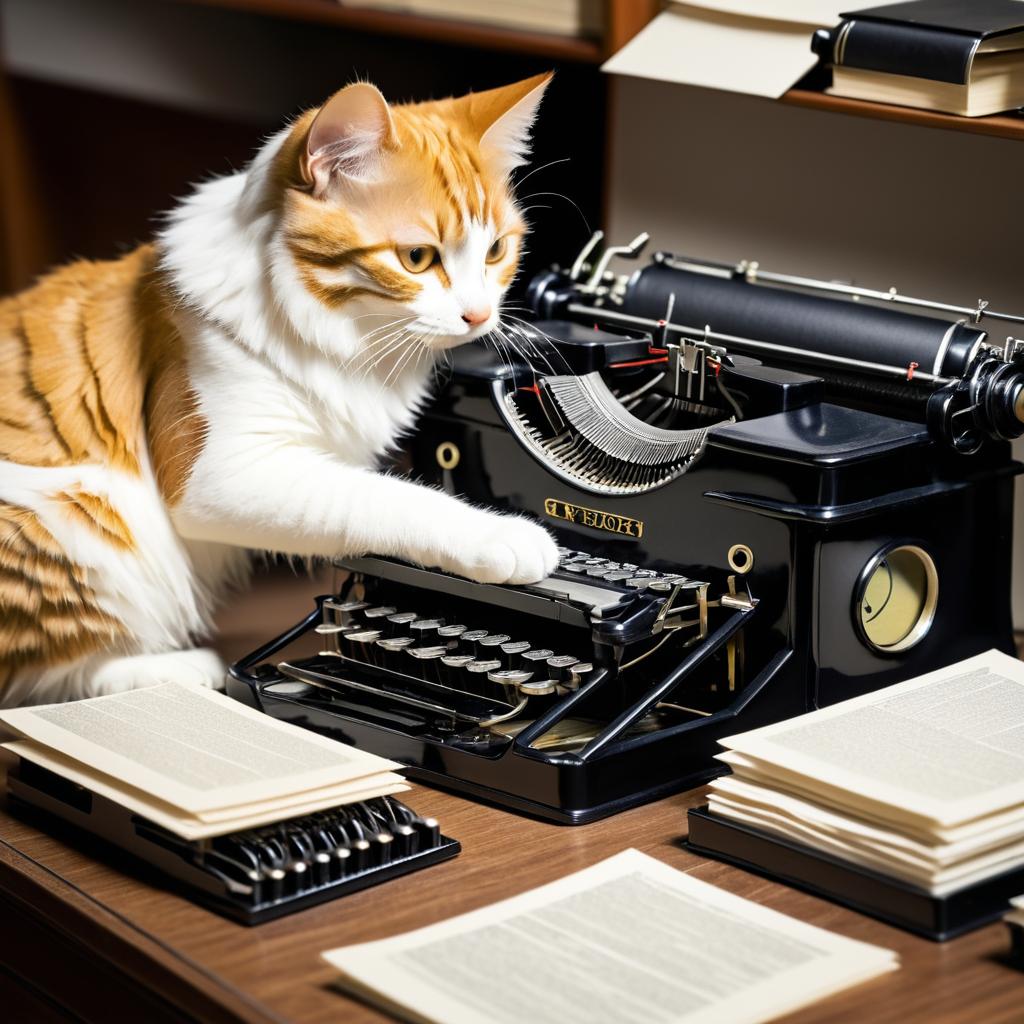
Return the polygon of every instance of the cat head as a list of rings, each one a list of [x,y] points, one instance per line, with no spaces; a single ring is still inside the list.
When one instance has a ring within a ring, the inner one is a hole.
[[[551,75],[546,73],[505,87],[448,100],[392,106],[370,83],[352,84],[333,95],[322,107],[297,120],[277,156],[278,180],[283,183],[281,215],[274,245],[272,271],[278,299],[302,337],[330,354],[349,359],[366,350],[399,351],[404,344],[435,352],[483,336],[497,325],[500,301],[515,276],[526,226],[511,190],[511,172],[528,160],[530,128]]]

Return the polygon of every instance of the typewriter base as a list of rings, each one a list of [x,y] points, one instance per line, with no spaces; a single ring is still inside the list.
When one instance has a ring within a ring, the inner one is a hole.
[[[227,693],[273,716],[403,763],[406,777],[562,825],[582,825],[702,784],[725,770],[714,758],[721,737],[769,722],[772,708],[766,693],[779,674],[789,668],[789,657],[775,659],[727,709],[707,718],[624,743],[610,754],[587,762],[569,754],[531,754],[513,743],[501,758],[481,757],[456,747],[431,742],[308,703],[271,696],[255,678],[240,679],[234,669],[227,682]]]
[[[683,778],[644,789],[585,808],[556,808],[471,782],[453,778],[445,774],[410,768],[402,771],[410,779],[451,792],[468,795],[474,799],[496,806],[501,806],[532,817],[564,825],[585,825],[644,804],[652,802],[677,793],[696,788],[725,773],[725,769],[699,771]]]
[[[726,821],[710,814],[706,805],[688,811],[689,835],[685,845],[696,854],[712,857],[832,901],[937,942],[945,941],[996,921],[1009,909],[1009,900],[1024,890],[1024,866],[940,897],[896,879],[857,866],[805,846],[773,836],[743,824]]]

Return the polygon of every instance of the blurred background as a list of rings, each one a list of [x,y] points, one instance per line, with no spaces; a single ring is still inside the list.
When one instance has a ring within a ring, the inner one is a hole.
[[[374,81],[391,101],[437,98],[504,84],[553,68],[558,72],[537,128],[534,167],[555,162],[531,176],[526,193],[535,230],[527,270],[573,254],[602,220],[605,197],[609,84],[598,70],[601,60],[647,22],[656,5],[634,0],[417,0],[341,2],[337,0],[0,0],[4,73],[0,103],[2,138],[2,290],[20,289],[49,266],[75,256],[111,257],[153,234],[158,215],[195,180],[244,166],[264,136],[357,77]],[[415,9],[459,12],[459,17],[426,16]]]

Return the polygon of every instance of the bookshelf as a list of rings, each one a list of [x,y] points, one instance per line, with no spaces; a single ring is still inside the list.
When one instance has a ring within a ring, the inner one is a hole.
[[[326,24],[381,35],[397,35],[429,41],[507,51],[555,60],[596,64],[626,42],[655,14],[658,6],[657,0],[606,0],[605,16],[606,30],[602,38],[583,38],[512,29],[477,23],[405,13],[345,6],[337,0],[182,0],[188,3],[219,7],[283,18]]]
[[[779,101],[789,105],[873,119],[1010,139],[1024,139],[1024,116],[1005,114],[971,118],[931,111],[834,96],[818,91],[795,88],[788,91]]]

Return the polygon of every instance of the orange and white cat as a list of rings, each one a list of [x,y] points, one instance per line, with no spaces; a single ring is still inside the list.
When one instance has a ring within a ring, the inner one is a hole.
[[[515,273],[525,224],[511,192],[510,174],[527,156],[530,129],[549,77],[545,75],[495,90],[442,101],[391,107],[369,83],[349,86],[269,140],[245,171],[205,182],[175,208],[158,240],[112,262],[75,262],[0,304],[0,705],[69,699],[175,679],[218,685],[224,669],[213,652],[193,646],[211,627],[212,611],[228,585],[245,577],[250,548],[310,557],[370,552],[399,557],[483,581],[519,583],[541,579],[557,564],[556,547],[543,527],[473,507],[443,493],[376,470],[379,458],[411,424],[442,352],[495,329],[501,300]]]

